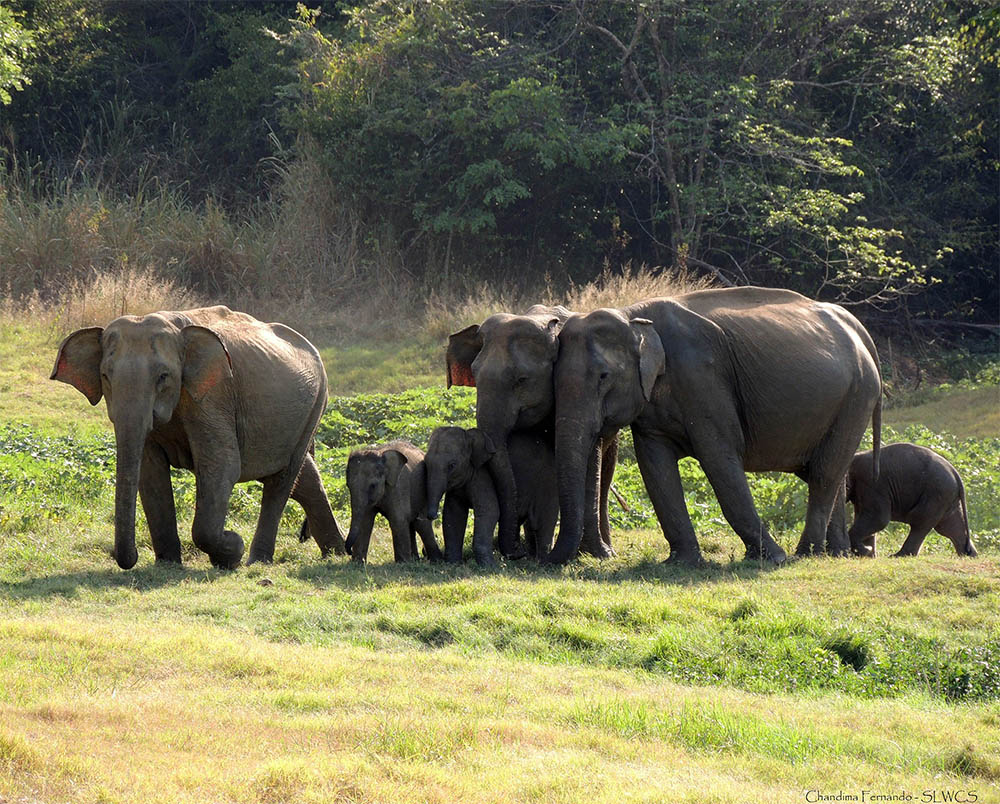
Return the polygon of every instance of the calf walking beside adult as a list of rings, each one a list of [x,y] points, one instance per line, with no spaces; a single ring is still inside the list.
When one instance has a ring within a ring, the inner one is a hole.
[[[554,370],[556,460],[560,491],[560,533],[549,559],[560,564],[574,557],[579,546],[584,520],[598,505],[585,478],[594,476],[594,444],[629,425],[632,429],[638,466],[670,549],[670,560],[699,564],[702,555],[686,506],[677,462],[690,455],[699,461],[718,498],[724,515],[746,546],[746,556],[782,564],[787,554],[772,538],[755,510],[745,472],[774,470],[796,473],[809,487],[806,525],[796,552],[847,555],[849,550],[844,505],[844,477],[870,419],[873,423],[874,447],[878,453],[881,411],[881,378],[875,346],[865,328],[843,308],[780,289],[744,287],[706,290],[644,301],[621,309],[604,309],[568,318],[559,334],[559,351]]]

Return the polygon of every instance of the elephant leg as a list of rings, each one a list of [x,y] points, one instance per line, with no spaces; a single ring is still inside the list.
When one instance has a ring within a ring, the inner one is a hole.
[[[966,523],[959,504],[957,504],[938,522],[934,529],[952,542],[958,555],[975,557],[977,553],[970,538],[966,533]]]
[[[851,553],[847,530],[846,521],[845,484],[841,483],[834,501],[826,533],[826,546],[828,554],[835,556],[847,556]]]
[[[239,566],[244,550],[243,539],[236,533],[225,529],[225,523],[232,491],[239,477],[239,463],[238,459],[207,466],[200,465],[196,474],[196,507],[191,536],[196,546],[208,555],[214,567],[230,569]]]
[[[699,564],[703,562],[696,536],[686,505],[677,464],[678,456],[674,450],[659,440],[642,435],[633,428],[633,436],[638,466],[658,520],[671,552],[667,561]]]
[[[890,512],[888,506],[883,509],[872,510],[856,508],[854,521],[848,534],[852,552],[857,555],[875,557],[876,553],[876,541],[875,534],[885,528],[890,520]]]
[[[797,555],[823,554],[827,537],[837,500],[842,499],[843,491],[841,485],[821,477],[810,474],[808,483],[809,488],[805,526],[796,550]],[[833,555],[841,555],[839,542],[838,549]],[[846,512],[843,517],[846,521]]]
[[[388,517],[392,539],[394,556],[395,562],[403,562],[408,561],[415,557],[411,551],[411,540],[410,521],[396,514],[392,516]]]
[[[900,549],[894,556],[914,556],[918,555],[925,538],[938,522],[938,510],[934,510],[931,504],[927,502],[921,502],[908,514],[908,522],[910,530]]]
[[[306,525],[303,530],[314,538],[321,551],[321,555],[325,557],[332,552],[342,556],[345,552],[344,538],[335,519],[313,455],[307,453],[297,479],[290,495],[292,499],[299,503],[306,513]]]
[[[600,499],[602,484],[601,469],[602,442],[599,438],[587,462],[585,505],[583,532],[581,541],[580,552],[587,553],[601,559],[611,557],[613,553],[602,539],[600,528]]]
[[[263,486],[260,511],[254,536],[249,550],[248,565],[260,561],[269,563],[273,560],[276,538],[280,519],[295,483],[296,475],[283,471],[262,480]]]
[[[181,563],[181,547],[177,529],[176,514],[169,466],[166,455],[161,447],[147,441],[142,458],[139,480],[139,494],[149,529],[156,562],[165,562]]]
[[[599,524],[601,540],[607,555],[614,557],[615,553],[611,541],[611,530],[608,507],[610,490],[612,483],[617,460],[619,441],[619,436],[617,433],[613,436],[602,440],[601,451],[600,482],[599,511]]]
[[[776,564],[784,563],[787,554],[772,538],[756,511],[744,468],[735,456],[713,454],[704,457],[701,461],[702,467],[719,501],[724,517],[746,546],[746,559],[751,560],[765,559]]]
[[[896,557],[917,556],[926,537],[932,528],[931,526],[922,523],[919,525],[911,525],[909,532],[902,546],[894,555]]]
[[[463,547],[468,518],[469,508],[455,496],[451,494],[446,494],[442,514],[442,529],[445,548],[445,557],[448,562],[461,563],[463,556]]]
[[[533,516],[529,514],[522,524],[525,544],[530,554],[537,558],[539,554],[538,543],[538,535]]]
[[[493,536],[498,524],[500,511],[498,502],[494,494],[483,493],[475,496],[473,500],[473,551],[476,562],[480,567],[493,568],[497,566],[493,553]]]
[[[838,415],[822,440],[816,447],[806,467],[805,478],[809,486],[805,526],[796,551],[798,555],[819,554],[824,551],[831,523],[834,530],[834,555],[846,554],[847,544],[843,543],[839,531],[842,519],[846,524],[846,512],[844,508],[845,480],[857,447],[867,426],[868,416],[858,417],[852,408]]]
[[[416,532],[420,537],[424,547],[424,557],[432,561],[442,561],[443,555],[436,541],[433,530],[433,526],[430,520],[422,518],[415,521],[415,528]],[[416,547],[414,546],[414,553],[416,553]]]
[[[552,549],[556,524],[559,512],[559,502],[557,496],[550,499],[538,501],[532,510],[532,528],[535,534],[536,558],[541,563]]]

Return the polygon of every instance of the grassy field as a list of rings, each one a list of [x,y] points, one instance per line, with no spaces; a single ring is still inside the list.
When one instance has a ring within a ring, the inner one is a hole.
[[[185,566],[156,567],[140,518],[138,567],[122,573],[110,558],[114,453],[103,404],[92,409],[77,391],[46,380],[61,333],[58,326],[0,318],[0,802],[803,802],[836,795],[909,795],[911,801],[1000,801],[1000,448],[997,385],[970,381],[887,413],[889,439],[919,440],[946,454],[965,476],[978,560],[958,560],[944,537],[929,536],[923,556],[907,560],[802,560],[776,570],[747,561],[695,463],[682,467],[691,511],[709,564],[698,571],[665,566],[666,546],[651,516],[627,442],[615,482],[631,509],[613,508],[618,558],[603,563],[585,559],[558,570],[515,561],[496,572],[420,563],[396,567],[385,527],[376,531],[368,568],[320,558],[316,547],[294,539],[301,514],[293,505],[285,515],[274,565],[219,573],[189,542],[194,487],[189,476],[175,476]],[[475,398],[467,388],[444,391],[438,335],[424,332],[403,342],[323,349],[336,395],[321,427],[317,454],[344,531],[348,523],[342,465],[352,445],[404,435],[421,444],[436,423],[470,421]],[[794,548],[805,507],[801,483],[776,474],[752,480],[758,507],[785,548]],[[251,483],[233,495],[232,525],[250,534],[260,492]],[[897,547],[906,531],[894,526],[883,535],[882,554]]]

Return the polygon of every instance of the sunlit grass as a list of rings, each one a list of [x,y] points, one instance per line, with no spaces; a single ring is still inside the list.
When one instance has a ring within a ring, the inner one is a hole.
[[[700,470],[688,461],[681,469],[707,564],[696,570],[666,565],[664,536],[646,523],[649,507],[626,442],[616,482],[634,511],[614,510],[616,559],[585,559],[557,569],[506,561],[496,573],[466,565],[394,564],[386,525],[378,522],[367,567],[320,557],[315,546],[295,539],[302,512],[291,505],[282,523],[274,564],[221,573],[190,543],[193,485],[189,472],[174,477],[185,566],[156,566],[140,512],[137,569],[122,573],[110,558],[113,516],[113,453],[103,405],[92,409],[74,389],[46,380],[59,338],[54,329],[0,321],[0,417],[5,448],[0,456],[0,801],[201,802],[778,802],[803,801],[804,790],[977,790],[979,802],[1000,798],[1000,559],[996,434],[964,441],[924,427],[904,431],[950,456],[966,477],[980,558],[958,559],[947,540],[932,535],[918,559],[801,560],[779,569],[741,560],[744,546],[726,525]],[[332,400],[316,452],[342,527],[347,525],[342,458],[353,441],[402,434],[421,442],[438,419],[469,419],[471,392],[454,390]],[[395,355],[390,340],[323,351],[336,388],[353,394],[393,382],[436,385],[437,346],[418,339]],[[804,496],[798,480],[766,475],[750,479],[753,491],[783,547],[794,550]],[[249,537],[260,498],[256,483],[234,493],[230,524]],[[879,537],[883,556],[902,543],[906,528],[894,526]],[[985,404],[964,391],[948,396],[957,411]]]

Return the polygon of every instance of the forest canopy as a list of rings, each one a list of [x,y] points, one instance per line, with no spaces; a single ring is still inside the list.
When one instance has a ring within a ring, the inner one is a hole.
[[[73,186],[97,187],[114,197],[134,198],[155,183],[182,192],[190,205],[212,204],[240,217],[297,200],[301,214],[335,205],[340,220],[359,232],[358,251],[392,251],[405,273],[431,289],[455,275],[533,283],[546,276],[582,281],[628,263],[685,267],[723,284],[766,284],[793,288],[813,296],[953,322],[996,324],[998,307],[998,50],[1000,13],[990,1],[780,0],[372,0],[350,3],[45,0],[4,0],[0,13],[0,178],[8,190],[52,195]],[[321,175],[306,206],[284,182],[303,163]]]

